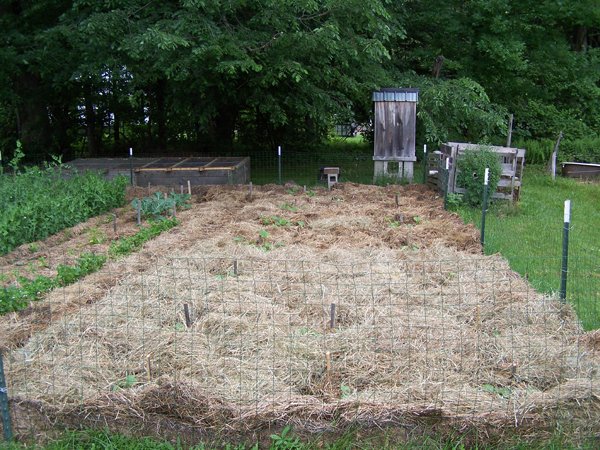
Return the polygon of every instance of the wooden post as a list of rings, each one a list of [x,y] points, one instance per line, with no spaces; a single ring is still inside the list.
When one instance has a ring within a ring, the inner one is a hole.
[[[189,307],[188,304],[184,304],[184,313],[186,325],[187,328],[190,328],[192,325],[192,321],[190,315]]]
[[[117,231],[117,215],[115,214],[113,214],[113,231],[116,235]]]
[[[508,131],[507,142],[506,146],[509,147],[511,147],[512,137],[513,125],[514,115],[512,114],[510,114],[509,119]]]
[[[141,224],[141,201],[140,199],[136,199],[138,200],[137,203],[137,225],[140,226]]]
[[[328,350],[326,353],[326,374],[329,375],[331,371],[331,354]]]
[[[191,184],[190,180],[187,180],[188,192],[188,194],[191,196],[192,195]]]
[[[330,329],[334,329],[335,325],[335,313],[336,307],[335,303],[331,303],[330,308]]]
[[[253,192],[253,185],[251,181],[249,183],[249,199],[252,200]]]
[[[556,172],[556,161],[557,155],[559,148],[560,142],[563,136],[563,132],[561,131],[555,144],[554,148],[549,164],[549,170],[551,174],[553,180],[555,180]]]
[[[152,374],[151,359],[151,354],[148,354],[146,357],[146,369],[148,380],[149,381],[153,380],[152,379]]]

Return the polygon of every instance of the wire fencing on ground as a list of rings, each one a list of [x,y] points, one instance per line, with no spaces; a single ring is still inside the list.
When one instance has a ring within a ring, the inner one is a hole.
[[[13,407],[13,425],[18,436],[29,436],[52,423],[109,424],[120,421],[140,428],[177,423],[179,432],[187,427],[218,432],[225,428],[242,432],[276,423],[288,423],[312,431],[330,430],[355,424],[412,426],[420,421],[528,433],[561,428],[587,433],[599,430],[600,366],[600,338],[597,332],[585,332],[571,304],[562,304],[557,295],[540,294],[500,256],[470,257],[448,260],[417,260],[338,262],[269,259],[266,253],[264,258],[174,258],[158,256],[129,257],[126,270],[117,270],[111,264],[73,285],[52,291],[44,301],[1,324],[5,371]],[[589,307],[598,312],[597,292],[582,292],[582,296],[593,300]],[[571,259],[573,277],[580,266],[576,257]],[[38,412],[45,421],[31,419]]]

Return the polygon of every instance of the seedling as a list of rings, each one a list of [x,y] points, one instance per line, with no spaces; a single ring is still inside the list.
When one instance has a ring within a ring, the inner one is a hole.
[[[298,207],[289,203],[282,203],[284,204],[280,205],[280,209],[287,211],[294,212],[298,211]]]
[[[386,218],[386,221],[391,228],[398,228],[401,224],[400,222],[391,218]]]
[[[117,391],[122,389],[126,389],[132,387],[138,383],[136,378],[135,375],[127,375],[124,379],[120,380],[115,384],[112,387],[112,391]]]
[[[88,230],[88,243],[92,245],[101,244],[105,242],[106,240],[106,236],[104,232],[98,228],[97,227],[93,227]]]
[[[301,229],[305,225],[304,221],[295,221],[289,220],[279,216],[265,216],[261,218],[261,223],[264,225],[273,225],[281,227],[295,226],[299,226]]]
[[[496,386],[489,384],[484,384],[483,386],[483,390],[487,392],[499,395],[504,398],[508,398],[511,396],[512,392],[510,388],[506,387],[502,387]]]

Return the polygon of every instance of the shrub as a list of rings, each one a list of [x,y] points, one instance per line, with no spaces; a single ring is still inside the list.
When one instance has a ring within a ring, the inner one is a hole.
[[[480,146],[477,150],[467,150],[464,154],[459,157],[458,163],[457,186],[467,189],[464,195],[464,202],[472,206],[478,206],[482,205],[484,186],[484,178],[485,168],[489,168],[489,188],[490,196],[497,188],[500,178],[502,170],[498,155],[484,146]]]

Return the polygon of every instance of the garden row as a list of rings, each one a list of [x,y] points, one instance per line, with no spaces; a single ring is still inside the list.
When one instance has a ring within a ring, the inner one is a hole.
[[[60,165],[52,165],[42,169],[35,167],[0,176],[0,208],[3,212],[0,216],[0,255],[5,254],[22,244],[44,239],[53,234],[116,207],[122,206],[125,200],[126,179],[121,177],[108,181],[99,174],[92,172],[78,174],[67,179],[63,177]]]

